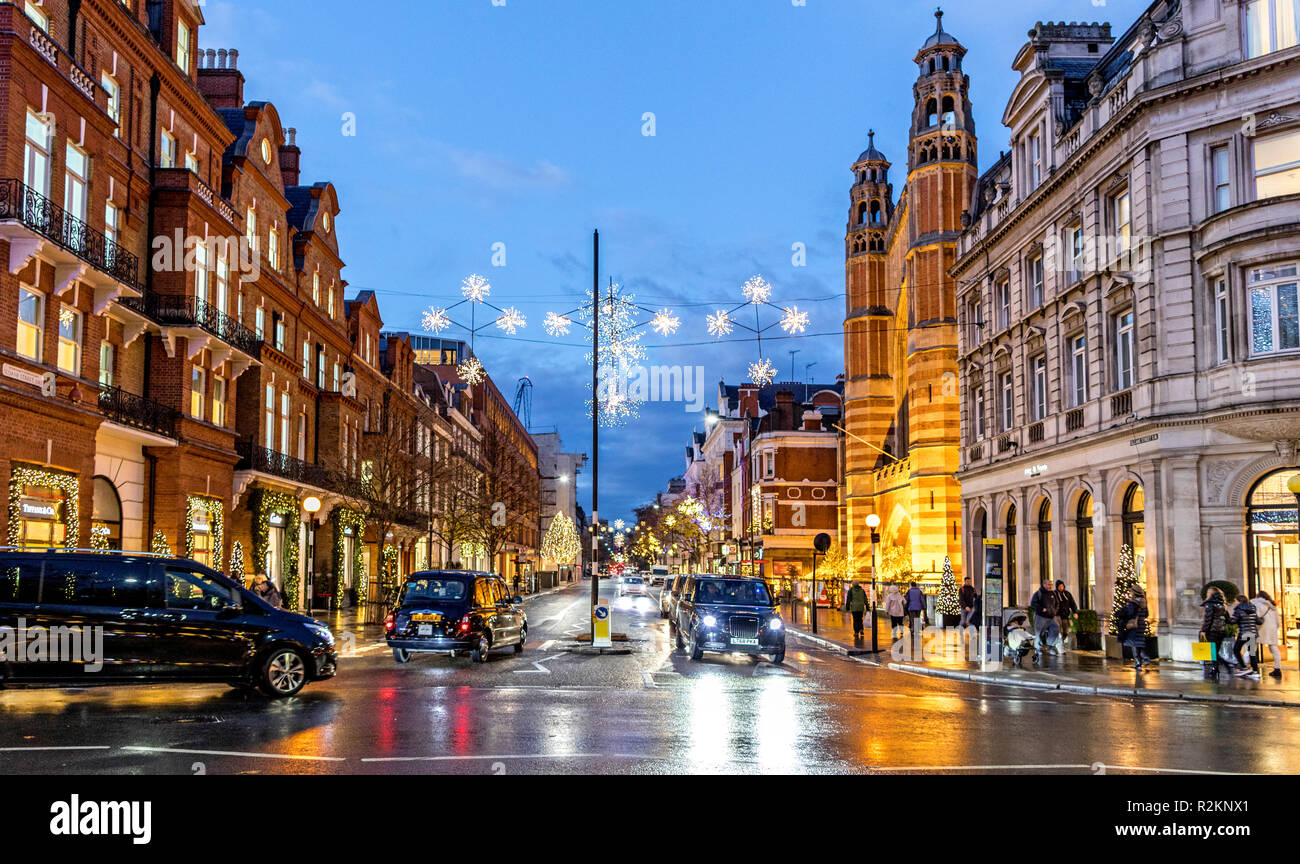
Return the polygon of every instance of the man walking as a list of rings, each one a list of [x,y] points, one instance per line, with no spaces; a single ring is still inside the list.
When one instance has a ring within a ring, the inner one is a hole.
[[[1238,596],[1232,615],[1232,621],[1238,628],[1233,650],[1240,667],[1235,676],[1259,680],[1259,657],[1257,651],[1259,617],[1255,606],[1244,593]]]
[[[905,595],[906,607],[911,632],[915,634],[918,630],[917,623],[919,618],[923,621],[926,606],[924,593],[919,588],[916,582],[912,581],[908,590]]]
[[[1045,654],[1050,644],[1055,640],[1058,630],[1057,619],[1057,598],[1051,579],[1045,577],[1041,582],[1041,587],[1031,598],[1030,606],[1034,614],[1034,628],[1040,656]]]
[[[1068,646],[1068,638],[1072,625],[1072,620],[1077,619],[1079,610],[1075,600],[1063,581],[1058,580],[1056,584],[1057,618],[1062,654]]]
[[[845,606],[852,616],[854,636],[855,640],[863,638],[864,630],[864,617],[868,604],[868,597],[866,592],[858,582],[854,581],[847,595]]]
[[[959,603],[961,615],[960,624],[963,630],[971,625],[971,621],[975,610],[976,594],[971,577],[966,575],[963,580],[963,584],[959,591]]]

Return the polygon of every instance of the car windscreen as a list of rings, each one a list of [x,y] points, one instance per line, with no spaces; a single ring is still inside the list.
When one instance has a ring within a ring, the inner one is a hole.
[[[759,581],[739,580],[701,580],[697,583],[694,598],[694,603],[709,605],[749,605],[768,606],[772,605],[770,595],[765,584]]]
[[[450,577],[438,576],[414,578],[407,581],[403,602],[409,603],[413,601],[454,602],[466,600],[468,594],[468,581],[462,577]]]
[[[640,577],[628,577],[625,581],[629,584],[644,584],[644,580]]]

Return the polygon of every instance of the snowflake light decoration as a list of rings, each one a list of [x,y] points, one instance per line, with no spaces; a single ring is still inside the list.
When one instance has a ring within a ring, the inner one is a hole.
[[[526,326],[526,320],[524,315],[515,307],[511,306],[501,310],[502,314],[498,318],[496,323],[499,328],[510,335],[515,335],[518,330]]]
[[[461,288],[463,296],[472,302],[482,302],[489,296],[491,289],[489,282],[482,275],[474,274],[463,280]]]
[[[436,335],[441,333],[451,325],[451,320],[445,308],[431,307],[423,313],[422,325],[425,330]]]
[[[771,297],[772,287],[762,277],[756,275],[745,283],[742,290],[747,301],[755,305],[761,305],[767,303]]]
[[[761,387],[771,383],[776,377],[777,371],[774,365],[766,358],[762,358],[759,362],[750,364],[748,368],[749,379],[756,385]]]
[[[548,312],[545,318],[543,326],[548,335],[553,337],[557,337],[568,334],[573,322],[567,315],[558,315],[552,312]]]
[[[711,335],[720,338],[731,333],[734,327],[727,310],[719,310],[707,316],[708,330]]]
[[[472,356],[467,359],[457,366],[457,372],[461,379],[471,385],[479,385],[486,377],[486,372],[479,360]]]
[[[616,531],[623,532],[626,527],[626,521],[620,518],[615,520],[613,524]]]
[[[662,336],[669,336],[676,332],[680,325],[680,319],[672,314],[671,310],[662,309],[652,318],[650,324],[652,328]]]
[[[805,312],[800,312],[796,306],[783,309],[784,315],[781,321],[781,326],[784,331],[789,334],[794,334],[803,333],[807,328],[809,321],[809,315]]]

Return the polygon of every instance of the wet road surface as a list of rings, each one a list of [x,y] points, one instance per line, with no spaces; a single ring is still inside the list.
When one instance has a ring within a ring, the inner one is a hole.
[[[700,663],[673,649],[656,609],[616,613],[615,631],[627,632],[637,650],[628,655],[594,656],[562,652],[555,646],[586,630],[588,588],[584,585],[527,601],[531,641],[522,656],[503,650],[485,664],[424,654],[398,666],[373,629],[356,636],[357,651],[343,658],[338,678],[309,686],[294,700],[274,701],[214,684],[0,691],[0,773],[193,774],[276,773],[776,773],[1022,771],[1048,773],[1300,772],[1300,710],[1133,700],[1013,689],[928,678],[887,670],[791,639],[784,665],[708,653]]]

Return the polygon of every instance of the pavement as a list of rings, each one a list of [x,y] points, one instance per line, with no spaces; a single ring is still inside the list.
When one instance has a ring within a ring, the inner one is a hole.
[[[309,685],[292,699],[276,700],[211,684],[27,688],[0,690],[0,774],[444,774],[987,773],[1064,774],[1300,773],[1300,748],[1286,746],[1300,737],[1300,712],[1272,706],[1099,695],[1056,688],[1039,690],[903,673],[799,637],[790,639],[782,665],[746,656],[707,654],[698,662],[674,647],[658,611],[615,611],[614,630],[628,635],[631,654],[596,656],[562,650],[588,627],[589,582],[526,600],[531,640],[523,653],[494,652],[485,664],[424,654],[397,665],[374,625],[335,630],[342,652],[338,676]]]
[[[879,654],[872,653],[870,635],[855,640],[850,615],[837,610],[817,609],[817,634],[813,634],[808,604],[783,604],[783,615],[792,624],[791,632],[825,649],[902,673],[985,684],[1041,690],[1059,690],[1089,695],[1126,697],[1300,708],[1300,672],[1284,663],[1282,680],[1270,678],[1271,660],[1261,666],[1261,681],[1236,678],[1223,673],[1218,682],[1204,680],[1202,664],[1159,661],[1148,671],[1138,674],[1129,662],[1114,660],[1103,652],[1070,650],[1063,655],[1048,655],[1040,665],[1025,657],[1023,668],[1014,668],[1009,660],[982,664],[970,659],[966,641],[954,632],[948,635],[947,651],[925,634],[919,647],[910,635],[900,645],[894,646],[888,618],[882,614],[877,622]]]

